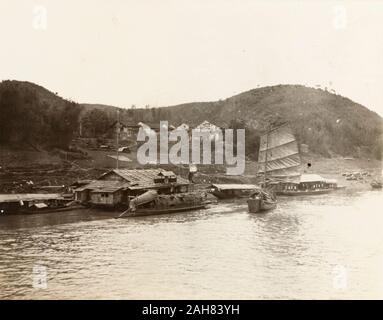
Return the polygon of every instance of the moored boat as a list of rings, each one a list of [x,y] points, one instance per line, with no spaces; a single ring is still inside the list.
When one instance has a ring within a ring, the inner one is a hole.
[[[260,189],[260,187],[254,184],[212,184],[210,188],[211,188],[211,193],[215,196],[220,199],[224,199],[239,198],[248,197],[256,190]]]
[[[130,200],[128,209],[118,216],[117,218],[126,217],[131,217],[153,215],[167,214],[201,209],[205,208],[210,203],[205,192],[189,192],[174,194],[160,195],[154,190],[149,190],[149,191]]]
[[[7,215],[22,214],[35,214],[56,212],[65,211],[83,208],[71,199],[65,197],[61,194],[48,194],[39,193],[35,194],[0,194],[0,209],[1,214]]]
[[[130,211],[120,217],[120,218],[125,217],[134,217],[143,216],[156,215],[169,214],[183,212],[196,210],[203,209],[207,207],[208,203],[203,204],[201,203],[202,204],[188,205],[174,207],[158,208],[141,208],[137,209],[134,211]]]
[[[60,212],[68,211],[85,209],[85,207],[81,205],[76,204],[68,205],[63,205],[51,206],[39,203],[25,209],[21,209],[16,213],[19,214],[42,214]]]
[[[205,207],[210,201],[207,192],[201,191],[194,191],[194,185],[185,179],[177,175],[173,172],[162,169],[143,169],[139,170],[129,169],[115,169],[105,173],[98,178],[85,185],[75,189],[76,199],[84,205],[94,208],[117,210],[125,210],[119,217],[126,216],[172,213],[176,212],[192,210]]]
[[[372,182],[370,183],[372,184],[370,184],[373,189],[382,189],[382,182],[375,180]]]
[[[327,194],[332,192],[335,190],[344,188],[345,187],[338,186],[336,180],[332,179],[328,179],[324,178],[317,174],[302,174],[302,175],[281,181],[273,181],[269,183],[269,187],[272,188],[277,195],[290,196],[301,196],[314,195]]]
[[[302,163],[301,159],[300,152],[296,138],[292,130],[289,125],[286,123],[269,131],[269,134],[265,137],[261,137],[261,141],[258,161],[260,166],[260,171],[264,176],[268,175],[267,186],[273,189],[276,195],[296,196],[303,195],[317,195],[326,194],[339,189],[336,180],[324,178],[317,174],[312,173],[309,171],[304,173],[300,172]],[[307,170],[311,170],[311,163],[307,166]]]

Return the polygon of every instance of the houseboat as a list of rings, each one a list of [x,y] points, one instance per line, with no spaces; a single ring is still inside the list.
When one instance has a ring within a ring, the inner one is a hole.
[[[290,196],[303,195],[309,195],[326,194],[342,187],[337,186],[337,181],[333,179],[328,179],[324,178],[317,174],[302,174],[294,179],[282,181],[274,181],[269,183],[269,185],[274,191],[278,195]]]
[[[62,194],[48,194],[38,193],[36,194],[0,194],[0,213],[4,215],[23,214],[31,214],[48,213],[65,211],[77,209],[83,208],[72,201],[74,200],[66,197]]]
[[[193,186],[188,180],[176,175],[171,171],[160,169],[142,169],[138,170],[118,169],[114,169],[103,174],[98,179],[93,181],[88,184],[75,189],[75,199],[86,206],[98,208],[117,210],[123,210],[124,216],[128,216],[142,214],[142,215],[168,213],[197,209],[205,207],[209,203],[206,192],[193,192]]]

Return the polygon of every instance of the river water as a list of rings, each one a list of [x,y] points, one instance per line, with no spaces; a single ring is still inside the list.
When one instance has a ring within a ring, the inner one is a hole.
[[[245,199],[221,202],[205,210],[169,215],[121,219],[112,219],[113,213],[87,210],[28,216],[0,216],[0,299],[11,299],[190,299],[305,299],[383,298],[383,228],[382,193],[378,191],[350,192],[339,191],[332,194],[322,196],[279,198],[278,209],[265,214],[248,214]]]

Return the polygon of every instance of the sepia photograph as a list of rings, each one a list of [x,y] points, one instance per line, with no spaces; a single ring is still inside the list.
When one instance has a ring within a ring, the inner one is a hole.
[[[383,300],[383,169],[383,1],[223,0],[68,0],[0,0],[0,279],[0,300],[124,300],[147,301],[136,311],[144,318],[219,315],[223,318],[242,314],[240,300]],[[163,301],[186,301],[181,308]]]

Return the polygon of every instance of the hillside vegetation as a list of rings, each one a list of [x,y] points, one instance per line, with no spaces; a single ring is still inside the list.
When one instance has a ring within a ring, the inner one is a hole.
[[[238,127],[242,124],[247,130],[246,138],[254,139],[271,126],[277,125],[287,121],[292,127],[300,143],[308,144],[311,151],[326,157],[336,155],[359,157],[371,157],[381,159],[382,153],[382,119],[379,115],[356,103],[347,98],[319,89],[315,89],[297,85],[280,85],[251,90],[224,100],[213,102],[198,102],[151,110],[139,109],[130,111],[136,118],[138,113],[143,121],[158,121],[162,119],[167,119],[173,124],[177,125],[183,122],[196,125],[206,120],[223,127]]]
[[[246,128],[247,152],[250,157],[256,158],[260,134],[270,127],[289,121],[300,143],[308,144],[312,153],[328,157],[336,155],[382,159],[382,117],[347,98],[319,89],[315,89],[297,85],[280,85],[251,90],[224,100],[213,102],[198,102],[159,108],[119,109],[121,120],[128,123],[146,122],[159,124],[159,120],[167,120],[175,126],[185,122],[193,127],[205,120],[225,128]],[[29,144],[34,146],[67,148],[73,137],[78,135],[80,118],[87,128],[88,135],[100,136],[116,119],[116,108],[111,106],[90,104],[78,104],[64,99],[42,87],[29,82],[11,81],[2,81],[0,85],[0,145]]]
[[[10,81],[3,81],[0,85],[0,144],[26,147],[24,146],[28,145],[37,148],[44,147],[53,148],[51,147],[67,148],[70,142],[73,138],[78,126],[78,120],[81,109],[79,105],[73,102],[63,99],[40,86],[28,82]]]

